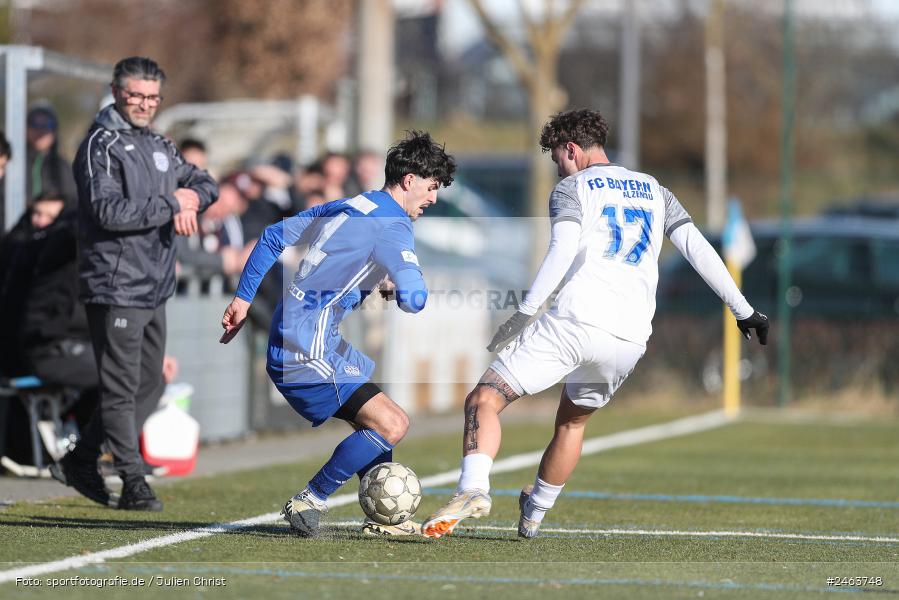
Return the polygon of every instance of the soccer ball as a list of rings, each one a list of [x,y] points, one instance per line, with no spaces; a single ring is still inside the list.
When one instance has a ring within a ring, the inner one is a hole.
[[[384,525],[396,525],[409,519],[416,512],[421,500],[421,486],[418,477],[410,468],[395,462],[385,462],[372,467],[362,478],[359,489],[359,501],[364,512],[371,520]]]

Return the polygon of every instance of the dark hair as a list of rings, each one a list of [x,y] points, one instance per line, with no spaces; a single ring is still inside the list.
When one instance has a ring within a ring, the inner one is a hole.
[[[114,66],[113,80],[113,84],[119,88],[123,88],[125,79],[129,78],[133,78],[141,80],[159,81],[161,85],[165,83],[166,77],[164,72],[154,60],[144,57],[133,56],[121,60]]]
[[[302,174],[317,174],[322,175],[324,173],[321,160],[317,160],[302,168]]]
[[[385,169],[385,181],[387,186],[399,184],[403,177],[408,174],[413,174],[426,179],[435,178],[441,186],[448,187],[453,181],[453,176],[456,166],[454,158],[446,153],[443,145],[438,145],[427,132],[413,130],[407,132],[405,139],[399,142],[388,150]]]
[[[205,153],[207,150],[206,145],[201,141],[197,139],[193,138],[184,138],[180,143],[179,148],[182,153],[186,150],[193,149],[198,150]]]
[[[6,137],[4,132],[0,131],[0,156],[4,156],[8,159],[12,159],[12,151],[11,146],[9,142]]]
[[[319,158],[319,163],[324,163],[333,158],[337,158],[349,161],[349,157],[344,153],[332,151],[328,151]]]
[[[609,133],[609,126],[607,122],[597,110],[581,109],[558,113],[549,120],[543,127],[540,138],[541,149],[545,152],[572,142],[585,149],[595,146],[604,147]]]
[[[45,201],[59,201],[67,203],[66,195],[56,188],[48,188],[32,199],[32,203],[35,203]]]

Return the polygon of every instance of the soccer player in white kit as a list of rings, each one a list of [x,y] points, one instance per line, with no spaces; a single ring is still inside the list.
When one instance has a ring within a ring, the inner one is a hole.
[[[708,243],[674,195],[651,176],[610,163],[604,151],[609,126],[599,112],[585,109],[559,113],[544,126],[540,140],[541,149],[550,152],[562,180],[555,186],[548,203],[552,229],[549,247],[527,296],[510,319],[500,326],[487,350],[500,352],[465,401],[462,471],[454,497],[423,524],[422,534],[435,539],[450,533],[465,518],[487,516],[491,508],[489,474],[501,440],[499,413],[518,397],[543,391],[564,378],[565,383],[556,418],[554,435],[543,456],[534,484],[525,486],[520,497],[519,537],[535,538],[546,511],[552,507],[579,460],[586,422],[596,409],[606,405],[644,355],[654,313],[659,255],[665,234],[734,314],[740,331],[749,340],[754,329],[762,345],[767,343],[768,317],[755,311],[743,296],[713,247]],[[555,304],[528,326],[529,320],[562,282]]]

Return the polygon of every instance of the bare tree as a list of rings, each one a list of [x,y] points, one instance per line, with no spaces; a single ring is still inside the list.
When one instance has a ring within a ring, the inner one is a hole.
[[[214,15],[215,47],[217,55],[212,71],[216,84],[234,94],[276,98],[295,97],[303,92],[321,96],[330,94],[337,79],[348,70],[349,58],[348,37],[352,24],[352,3],[348,0],[266,0],[262,2],[248,2],[244,0],[209,0],[209,13]]]
[[[539,132],[548,117],[566,106],[567,95],[558,82],[558,58],[564,38],[576,14],[583,4],[583,0],[569,0],[563,8],[557,8],[555,0],[543,0],[543,12],[537,17],[528,11],[523,0],[518,0],[518,6],[525,28],[526,38],[523,45],[515,41],[502,31],[497,23],[485,9],[482,0],[468,0],[478,15],[489,37],[509,63],[528,95],[529,131]],[[529,207],[528,213],[532,216],[544,215],[547,198],[552,186],[552,172],[538,145],[534,143],[529,157],[531,176]],[[535,251],[542,254],[545,244],[535,244]],[[546,233],[542,228],[538,232],[538,240],[545,239]]]
[[[238,97],[290,98],[305,93],[325,96],[332,92],[336,81],[347,72],[349,61],[349,37],[352,26],[352,2],[348,0],[269,0],[158,0],[140,3],[117,0],[62,0],[52,3],[40,3],[31,16],[29,36],[37,45],[112,64],[126,55],[145,55],[155,58],[171,76],[166,93],[166,104],[188,100],[197,101]]]

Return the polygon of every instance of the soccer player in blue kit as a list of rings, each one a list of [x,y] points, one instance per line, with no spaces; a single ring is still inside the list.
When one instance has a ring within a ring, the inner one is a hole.
[[[287,501],[282,512],[293,533],[305,537],[316,536],[327,498],[356,473],[360,477],[374,465],[392,460],[392,449],[404,437],[410,421],[403,410],[370,381],[375,363],[342,338],[337,328],[341,322],[386,276],[393,285],[397,304],[406,312],[417,313],[425,306],[427,291],[415,253],[412,225],[425,208],[435,203],[438,187],[451,185],[456,161],[426,133],[413,131],[387,151],[384,188],[317,206],[268,227],[256,245],[242,273],[236,295],[224,313],[222,343],[229,343],[241,328],[262,278],[288,246],[308,245],[307,252],[273,316],[267,355],[267,373],[293,408],[316,427],[332,417],[347,421],[356,430],[340,443],[329,460],[300,492]],[[392,527],[366,521],[361,532],[374,535],[407,535],[420,533],[420,525],[410,520]]]

